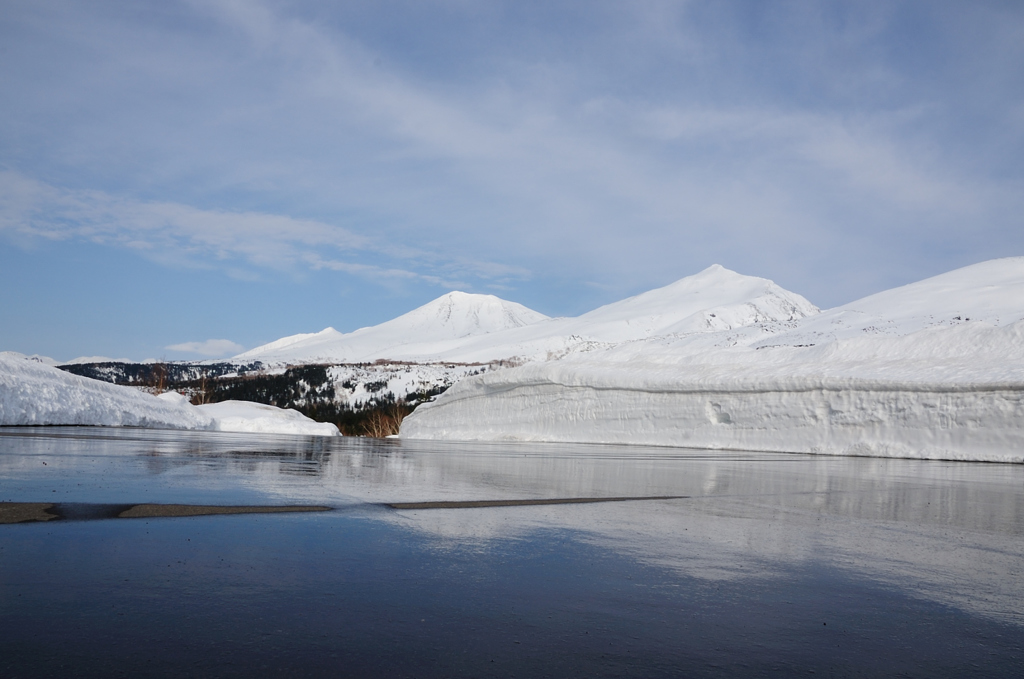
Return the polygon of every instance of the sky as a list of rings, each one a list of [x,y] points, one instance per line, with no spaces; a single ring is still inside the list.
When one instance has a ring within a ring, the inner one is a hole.
[[[5,0],[0,5],[0,349],[55,357],[196,359],[227,356],[283,336],[333,327],[344,332],[385,321],[454,289],[498,295],[550,315],[575,315],[720,264],[741,273],[765,277],[825,308],[987,259],[1024,254],[1024,2],[1007,1],[666,1],[270,0],[123,1]]]

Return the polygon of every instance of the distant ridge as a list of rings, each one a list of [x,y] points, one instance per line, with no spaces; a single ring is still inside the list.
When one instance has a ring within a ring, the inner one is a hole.
[[[330,327],[320,332],[286,337],[233,357],[238,361],[259,360],[272,364],[371,362],[380,359],[406,360],[420,362],[486,362],[510,358],[538,360],[599,346],[666,335],[704,333],[754,325],[779,326],[819,313],[817,308],[801,296],[788,291],[763,278],[745,276],[715,264],[705,270],[666,286],[601,307],[575,318],[550,318],[523,306],[494,296],[452,292],[386,323],[344,334]]]
[[[1012,324],[1024,318],[1024,257],[1008,257],[974,264],[913,283],[881,292],[823,312],[815,318],[802,322],[796,329],[761,342],[774,345],[805,345],[870,336],[901,336],[924,329],[947,327],[975,322],[998,326]]]
[[[549,317],[519,304],[490,295],[465,293],[456,291],[446,294],[412,311],[379,325],[361,328],[350,333],[341,333],[331,327],[319,332],[289,336],[239,354],[232,360],[259,360],[270,363],[301,363],[324,362],[348,363],[365,362],[386,358],[401,360],[416,356],[439,354],[469,338],[521,327],[544,320]]]

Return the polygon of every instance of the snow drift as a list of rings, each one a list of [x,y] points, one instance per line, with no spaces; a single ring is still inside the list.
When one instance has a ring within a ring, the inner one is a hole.
[[[133,389],[77,376],[11,352],[0,352],[0,425],[77,425],[114,426],[316,435],[339,435],[335,425],[315,422],[297,412],[252,403],[234,402],[196,407],[180,394],[170,393],[155,396]]]
[[[876,295],[818,314],[793,315],[785,321],[750,313],[727,328],[715,328],[718,312],[702,309],[660,335],[463,380],[433,403],[423,405],[402,423],[403,438],[530,440],[644,444],[839,454],[1024,462],[1024,257],[987,262]],[[721,277],[703,274],[701,283],[713,287]],[[731,308],[745,308],[743,300],[735,300]]]
[[[323,436],[340,436],[338,428],[333,424],[316,422],[295,410],[278,408],[273,406],[251,402],[231,400],[217,403],[201,405],[197,408],[214,419],[215,429],[219,431]]]

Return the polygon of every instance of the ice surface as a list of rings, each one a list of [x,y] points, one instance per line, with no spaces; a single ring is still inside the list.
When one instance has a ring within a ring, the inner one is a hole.
[[[74,375],[12,352],[1,352],[0,357],[0,425],[78,425],[125,426],[176,429],[336,436],[340,434],[333,424],[317,423],[297,412],[259,404],[235,401],[198,407],[191,405],[184,396],[172,392],[154,396],[132,388],[115,385]]]
[[[814,315],[795,307],[790,320],[750,311],[729,328],[709,328],[698,321],[720,317],[718,311],[695,311],[664,334],[467,378],[432,403],[421,406],[402,426],[402,437],[480,440],[507,439],[645,444],[862,455],[1024,462],[1024,257],[982,263]],[[719,285],[718,276],[706,276],[706,285]],[[751,307],[735,301],[728,308]]]

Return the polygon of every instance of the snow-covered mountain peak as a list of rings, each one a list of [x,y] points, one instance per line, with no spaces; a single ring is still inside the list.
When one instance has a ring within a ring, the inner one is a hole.
[[[383,358],[418,361],[484,362],[515,357],[524,361],[563,356],[568,352],[665,335],[704,333],[758,325],[761,332],[780,330],[784,324],[818,313],[818,309],[800,295],[792,293],[763,278],[745,276],[716,264],[672,284],[602,307],[578,317],[553,319],[523,306],[491,295],[450,292],[390,321],[344,334],[329,329],[315,334],[297,335],[257,348],[236,357],[245,360],[256,359],[272,363],[302,363],[319,362],[350,363],[367,362]]]
[[[470,337],[529,325],[549,317],[519,304],[502,299],[493,295],[467,293],[454,290],[402,316],[375,327],[380,328],[390,327],[418,332],[428,331],[432,339]]]
[[[321,331],[314,333],[302,333],[288,336],[260,346],[232,357],[237,360],[243,360],[260,359],[272,353],[278,353],[293,348],[311,344],[319,344],[340,338],[345,336],[332,327],[328,327]]]
[[[698,273],[678,280],[668,285],[599,308],[580,317],[584,322],[627,322],[631,325],[641,325],[649,328],[649,334],[668,334],[726,329],[755,323],[792,321],[817,314],[819,310],[804,297],[786,290],[767,279],[743,275],[716,264]]]
[[[448,293],[401,316],[375,326],[364,327],[347,334],[328,328],[320,332],[290,336],[256,348],[234,357],[238,360],[260,360],[272,363],[306,363],[315,362],[352,363],[372,361],[383,358],[401,360],[438,354],[451,347],[452,342],[526,326],[549,318],[522,305],[490,295],[456,292]]]

